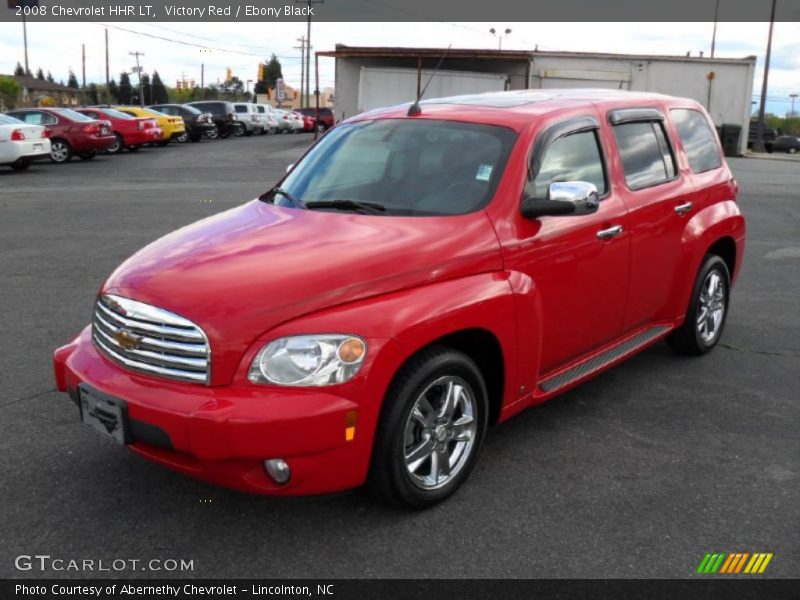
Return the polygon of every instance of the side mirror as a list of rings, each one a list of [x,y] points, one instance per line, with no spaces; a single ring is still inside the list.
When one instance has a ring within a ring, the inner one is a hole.
[[[544,216],[564,216],[568,215],[577,216],[592,214],[598,210],[599,205],[597,188],[593,183],[579,181],[555,182],[550,184],[547,199],[528,197],[523,200],[521,206],[521,213],[526,218],[532,219]]]

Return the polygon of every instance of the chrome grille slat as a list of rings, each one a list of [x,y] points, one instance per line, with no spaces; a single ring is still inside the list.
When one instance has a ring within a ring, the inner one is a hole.
[[[161,326],[145,322],[132,320],[115,313],[101,303],[97,303],[97,307],[110,318],[116,320],[125,327],[146,334],[156,334],[163,336],[186,341],[204,341],[205,339],[202,332]]]
[[[204,357],[207,353],[205,343],[186,343],[167,341],[160,339],[151,337],[143,336],[139,345],[148,349],[159,351],[168,351],[187,356],[193,356]],[[96,323],[99,324],[104,331],[111,334],[120,332],[121,329],[111,324],[98,314],[95,314]]]
[[[93,339],[96,345],[106,356],[128,368],[175,379],[204,383],[210,382],[210,348],[205,333],[191,321],[162,309],[129,299],[107,294],[97,299],[93,323]]]

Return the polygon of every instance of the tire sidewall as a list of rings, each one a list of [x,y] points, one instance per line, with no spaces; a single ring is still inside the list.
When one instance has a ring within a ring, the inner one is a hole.
[[[401,504],[419,509],[438,503],[454,493],[468,477],[478,458],[486,432],[488,420],[488,393],[479,369],[470,358],[459,352],[447,349],[430,354],[409,368],[411,374],[392,385],[386,397],[384,409],[388,412],[381,424],[383,429],[378,435],[372,468],[383,470],[392,493]],[[474,396],[476,417],[478,421],[475,442],[468,461],[457,475],[441,489],[425,490],[414,484],[405,466],[404,448],[405,426],[409,415],[419,395],[435,380],[446,375],[458,376],[470,385]]]
[[[729,311],[730,295],[730,274],[724,260],[720,257],[716,255],[711,255],[705,260],[699,273],[693,290],[692,301],[689,313],[686,318],[689,319],[693,328],[697,346],[701,353],[707,353],[717,345],[723,333]],[[723,316],[716,337],[710,342],[706,342],[700,334],[697,328],[697,320],[698,308],[700,300],[700,293],[704,282],[711,271],[716,271],[721,275],[725,291],[724,306]]]

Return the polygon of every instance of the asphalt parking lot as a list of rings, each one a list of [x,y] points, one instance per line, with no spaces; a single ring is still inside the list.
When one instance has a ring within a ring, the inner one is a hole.
[[[477,467],[463,489],[449,501],[423,513],[406,513],[387,508],[359,492],[292,500],[250,496],[199,483],[146,462],[79,425],[75,404],[54,390],[51,371],[52,349],[70,340],[90,319],[93,299],[100,284],[121,260],[148,242],[176,228],[248,200],[263,192],[306,147],[309,135],[288,135],[201,142],[59,166],[41,163],[23,174],[0,168],[0,340],[0,480],[0,577],[82,576],[73,572],[19,572],[13,559],[20,554],[44,554],[67,559],[193,559],[195,571],[172,576],[281,578],[288,577],[691,577],[706,552],[773,552],[766,577],[800,577],[800,310],[800,197],[796,194],[800,165],[792,161],[734,159],[730,162],[742,188],[741,205],[748,218],[748,248],[721,346],[704,358],[680,358],[661,343],[623,365],[538,408],[532,409],[491,431]],[[119,576],[162,576],[168,573],[125,573]]]

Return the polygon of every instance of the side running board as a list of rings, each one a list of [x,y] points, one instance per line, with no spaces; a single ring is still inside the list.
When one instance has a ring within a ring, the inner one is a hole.
[[[599,354],[593,356],[567,370],[552,376],[542,381],[539,386],[543,392],[552,392],[568,385],[592,373],[601,369],[612,362],[626,355],[633,353],[670,329],[671,328],[663,325],[651,327],[636,335],[610,348]]]

